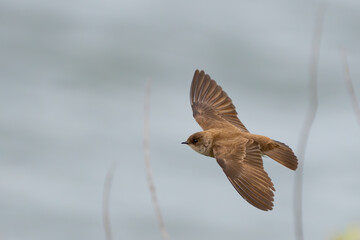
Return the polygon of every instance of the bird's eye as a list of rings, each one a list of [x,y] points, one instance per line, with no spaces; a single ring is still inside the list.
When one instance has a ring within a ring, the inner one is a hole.
[[[193,139],[193,142],[196,143],[198,142],[198,139]]]

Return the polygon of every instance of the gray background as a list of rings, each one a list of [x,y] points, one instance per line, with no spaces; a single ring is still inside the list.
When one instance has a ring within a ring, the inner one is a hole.
[[[220,169],[215,160],[200,155],[180,143],[200,128],[192,117],[189,101],[189,88],[195,68],[205,69],[227,92],[236,106],[241,120],[251,132],[266,135],[286,143],[297,152],[299,136],[308,104],[308,68],[313,27],[318,1],[144,1],[140,0],[106,1],[25,1],[1,0],[0,8],[0,239],[10,240],[21,239],[104,239],[101,214],[102,193],[105,176],[113,161],[117,162],[111,198],[111,215],[114,239],[161,239],[147,187],[142,147],[144,94],[146,82],[151,80],[151,114],[150,118],[151,156],[154,177],[160,203],[171,239],[292,239],[294,235],[293,220],[293,189],[294,173],[268,158],[264,158],[264,165],[276,187],[275,208],[270,212],[263,212],[251,206],[237,194]],[[349,53],[349,65],[356,92],[360,98],[360,5],[358,0],[330,1],[325,17],[319,65],[319,108],[310,137],[304,170],[304,226],[306,239],[328,239],[333,235],[360,221],[360,160],[360,134],[343,79],[338,48],[345,47]]]

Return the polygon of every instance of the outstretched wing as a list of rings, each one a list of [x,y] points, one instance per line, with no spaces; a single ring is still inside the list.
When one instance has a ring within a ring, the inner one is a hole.
[[[229,123],[239,128],[245,132],[249,132],[246,128],[237,117],[237,113],[233,104],[231,100],[228,96],[216,82],[210,78],[210,76],[206,74],[202,71],[196,70],[193,79],[191,86],[190,94],[190,98],[191,106],[193,111],[193,115],[196,120],[203,129],[206,130],[211,128],[225,126],[229,124]]]
[[[275,189],[271,180],[264,169],[259,144],[252,140],[243,138],[243,142],[238,143],[236,146],[216,145],[214,147],[214,155],[218,163],[222,168],[227,177],[239,194],[247,201],[254,206],[265,211],[272,210],[273,206],[274,194]]]

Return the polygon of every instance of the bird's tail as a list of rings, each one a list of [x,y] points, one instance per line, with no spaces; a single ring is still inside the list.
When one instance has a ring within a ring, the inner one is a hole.
[[[292,170],[296,170],[298,165],[298,161],[297,158],[293,152],[290,147],[289,147],[285,144],[281,142],[273,140],[278,146],[270,150],[264,152],[264,154],[265,154],[276,161],[288,168]]]

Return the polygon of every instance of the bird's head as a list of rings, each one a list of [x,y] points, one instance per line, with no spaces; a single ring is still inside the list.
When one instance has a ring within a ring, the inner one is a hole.
[[[198,132],[193,134],[184,142],[182,142],[182,144],[186,144],[190,146],[193,150],[201,154],[209,156],[210,147],[212,143],[212,137],[208,134],[204,132]]]

